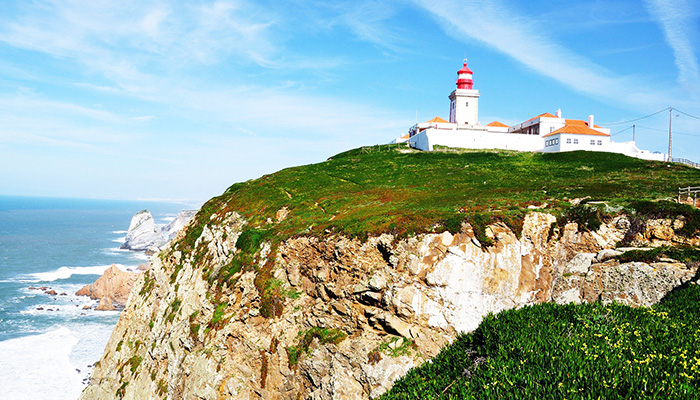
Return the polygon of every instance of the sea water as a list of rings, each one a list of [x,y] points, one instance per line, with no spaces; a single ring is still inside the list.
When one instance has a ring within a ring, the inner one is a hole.
[[[99,311],[83,308],[96,306],[98,302],[74,293],[83,286],[92,283],[113,263],[123,270],[136,270],[140,264],[147,262],[145,253],[118,249],[124,238],[132,216],[144,208],[152,212],[157,224],[165,224],[174,218],[180,210],[195,208],[191,205],[157,202],[61,199],[0,196],[0,398],[17,400],[42,398],[63,399],[76,399],[88,381],[93,365],[101,356],[111,332],[118,319],[119,311]],[[56,295],[46,294],[47,290],[55,290]],[[30,287],[47,287],[44,291]]]

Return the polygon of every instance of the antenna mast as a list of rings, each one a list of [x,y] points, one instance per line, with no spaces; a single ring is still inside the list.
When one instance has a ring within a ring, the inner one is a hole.
[[[673,107],[669,107],[670,116],[669,123],[669,138],[668,157],[668,161],[672,161],[672,129],[673,111]]]

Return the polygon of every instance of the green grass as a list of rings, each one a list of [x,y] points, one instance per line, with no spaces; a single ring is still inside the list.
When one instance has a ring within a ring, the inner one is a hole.
[[[560,222],[571,220],[579,222],[583,229],[596,229],[604,213],[587,205],[572,207],[567,199],[587,197],[612,207],[631,207],[633,201],[673,198],[677,195],[677,188],[699,184],[700,170],[681,165],[640,160],[611,153],[578,152],[546,154],[505,151],[467,151],[454,149],[432,152],[420,152],[394,146],[387,151],[364,153],[358,149],[339,154],[321,163],[290,168],[231,186],[223,194],[208,201],[197,214],[180,241],[172,247],[191,257],[195,264],[208,264],[206,243],[195,244],[205,225],[219,223],[231,211],[241,214],[248,223],[235,244],[239,251],[214,277],[206,267],[203,274],[214,286],[225,283],[232,287],[240,271],[257,271],[255,285],[263,296],[261,311],[264,316],[275,317],[284,313],[284,296],[270,289],[269,281],[278,244],[289,238],[302,235],[323,236],[341,234],[361,239],[386,232],[405,237],[426,232],[459,231],[464,220],[470,222],[479,241],[487,246],[492,243],[485,233],[485,227],[494,222],[504,222],[520,235],[524,217],[532,205],[560,217]],[[268,242],[271,247],[270,255],[262,266],[258,256],[262,244]],[[276,222],[276,212],[285,206],[290,214],[281,222]],[[691,223],[683,231],[700,230],[700,224]],[[182,267],[176,266],[171,276],[173,282]]]
[[[397,382],[382,399],[588,399],[681,399],[700,398],[700,287],[687,283],[681,289],[671,292],[662,302],[651,308],[634,308],[614,304],[606,306],[599,304],[569,305],[544,304],[487,316],[473,333],[461,335],[432,360],[413,370]]]
[[[686,236],[691,236],[700,229],[700,209],[691,206],[686,204],[682,204],[669,201],[659,202],[651,202],[647,200],[634,200],[630,205],[638,214],[648,218],[675,218],[682,215],[685,219],[685,225],[680,229],[680,233]]]
[[[228,303],[224,302],[219,304],[218,304],[216,308],[208,325],[208,328],[216,330],[222,328],[228,321],[228,319],[225,319],[224,316],[229,305]]]
[[[616,257],[621,263],[634,262],[643,262],[648,263],[659,262],[661,258],[669,258],[686,264],[695,263],[700,263],[700,249],[690,246],[678,246],[674,247],[668,246],[662,246],[649,250],[633,250],[627,251]]]
[[[212,213],[223,216],[226,210],[240,212],[250,223],[239,241],[246,250],[253,250],[259,245],[258,241],[269,237],[284,238],[302,234],[322,235],[333,232],[362,237],[367,235],[393,231],[401,236],[430,230],[437,225],[450,230],[458,230],[460,221],[473,219],[478,223],[488,223],[491,219],[522,215],[530,205],[549,204],[551,209],[563,210],[569,207],[567,199],[589,196],[595,200],[627,205],[633,200],[651,200],[676,197],[678,187],[697,183],[700,179],[700,170],[681,165],[639,160],[611,153],[578,152],[549,154],[496,151],[466,152],[402,152],[396,150],[363,154],[358,149],[342,153],[322,163],[290,168],[257,179],[231,185],[224,194],[209,201],[197,215],[197,223],[191,226],[180,248],[189,248]],[[266,224],[268,218],[275,220],[275,212],[285,206],[289,208],[289,217],[279,224]]]
[[[309,352],[312,342],[317,338],[320,344],[338,344],[347,338],[347,334],[338,329],[333,328],[313,327],[305,331],[300,332],[298,345],[286,347],[290,368],[296,365],[302,355]]]

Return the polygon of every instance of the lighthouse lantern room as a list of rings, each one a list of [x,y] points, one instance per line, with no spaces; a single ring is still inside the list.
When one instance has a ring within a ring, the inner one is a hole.
[[[463,68],[458,71],[458,78],[456,82],[457,87],[449,96],[450,102],[450,122],[465,125],[478,125],[478,99],[480,95],[478,91],[473,89],[473,72],[467,66],[467,61],[465,58]]]

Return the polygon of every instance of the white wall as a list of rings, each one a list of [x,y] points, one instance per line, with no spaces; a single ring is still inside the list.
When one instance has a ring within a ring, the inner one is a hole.
[[[409,142],[412,147],[426,151],[432,151],[435,145],[439,145],[458,148],[481,149],[501,149],[523,151],[559,152],[582,150],[619,153],[632,157],[649,160],[665,161],[667,155],[654,153],[637,148],[634,142],[612,142],[609,137],[603,136],[564,134],[553,135],[546,138],[539,136],[507,133],[479,130],[456,129],[454,124],[438,124],[444,129],[428,128],[410,138]],[[545,140],[559,140],[555,145],[545,146]],[[595,144],[591,145],[590,140],[594,140]],[[567,143],[567,139],[571,139],[571,143]],[[451,125],[452,129],[445,129]],[[600,139],[601,145],[597,144]],[[578,139],[578,143],[573,142]]]
[[[551,152],[557,152],[562,151],[562,137],[561,139],[562,134],[558,134],[542,138],[543,146],[542,152],[548,153]]]
[[[538,136],[490,132],[483,130],[474,131],[466,130],[449,130],[427,129],[409,139],[411,146],[423,150],[433,150],[434,145],[439,145],[451,147],[477,149],[501,149],[523,151],[540,151],[543,147],[543,139]]]
[[[624,154],[628,156],[647,160],[662,161],[666,161],[667,154],[661,153],[654,153],[644,150],[639,149],[633,141],[627,142],[610,142],[605,151],[606,151]]]
[[[459,124],[463,124],[474,125],[478,124],[478,100],[480,95],[478,90],[456,89],[448,96],[451,102],[451,112],[450,121]],[[452,108],[454,105],[454,120],[452,120]]]

